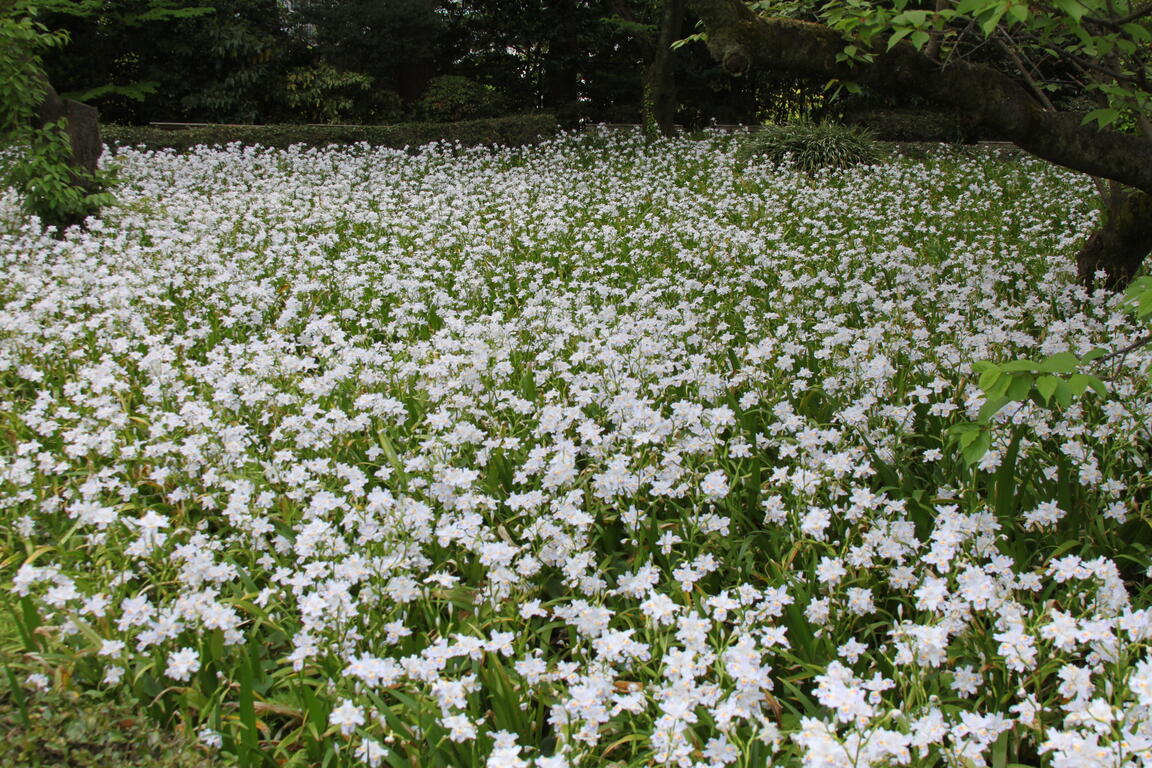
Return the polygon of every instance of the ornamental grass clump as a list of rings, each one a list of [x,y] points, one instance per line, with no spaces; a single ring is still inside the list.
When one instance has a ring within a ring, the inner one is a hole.
[[[828,123],[796,123],[763,126],[744,141],[737,155],[743,162],[764,162],[774,165],[789,164],[806,173],[813,174],[822,169],[844,169],[855,165],[872,164],[880,161],[882,154],[879,147],[868,130],[857,127]]]
[[[1071,256],[1096,215],[1091,182],[1036,161],[935,155],[807,176],[782,166],[746,170],[726,143],[605,134],[592,145],[572,135],[513,150],[436,145],[413,152],[377,147],[120,151],[123,203],[85,230],[47,238],[6,194],[0,199],[0,612],[14,623],[2,673],[30,713],[66,686],[135,705],[140,714],[195,738],[220,765],[334,768],[870,767],[874,766],[1152,766],[1152,505],[1150,347],[1133,346],[1147,331],[1115,297],[1077,286]],[[978,361],[1085,359],[1093,348],[1132,351],[1106,359],[1101,393],[1047,403],[1024,399],[987,417]],[[988,444],[966,454],[951,433],[975,419]]]

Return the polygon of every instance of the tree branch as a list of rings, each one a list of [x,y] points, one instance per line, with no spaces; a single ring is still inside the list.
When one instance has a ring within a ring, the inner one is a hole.
[[[1152,342],[1152,336],[1146,336],[1134,342],[1133,342],[1118,350],[1095,359],[1093,362],[1098,364],[1106,362],[1119,357],[1123,357],[1130,353],[1147,345]]]
[[[1116,18],[1104,18],[1092,16],[1085,16],[1084,19],[1098,24],[1104,25],[1117,30],[1125,24],[1135,21],[1152,14],[1152,3],[1122,17]]]
[[[888,51],[876,50],[870,63],[837,60],[847,43],[839,34],[823,25],[791,19],[758,17],[739,0],[690,0],[690,7],[701,18],[708,33],[708,46],[712,55],[730,74],[739,75],[755,66],[778,72],[852,80],[884,93],[913,93],[967,114],[978,125],[1015,143],[1023,150],[1061,166],[1124,183],[1152,194],[1152,142],[1139,136],[1082,124],[1080,113],[1046,112],[1027,89],[1004,73],[984,65],[959,60],[942,67],[903,41]]]

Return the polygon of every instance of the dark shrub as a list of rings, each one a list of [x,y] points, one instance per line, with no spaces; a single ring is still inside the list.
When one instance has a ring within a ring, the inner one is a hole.
[[[822,168],[844,168],[857,164],[877,163],[883,154],[869,132],[863,129],[834,124],[793,123],[767,126],[746,138],[736,157],[745,162],[766,161],[773,164],[790,162],[804,172],[813,173]]]
[[[499,113],[502,100],[495,89],[465,77],[447,75],[433,78],[429,83],[426,91],[419,101],[418,112],[424,119],[435,122],[453,122],[494,116]]]

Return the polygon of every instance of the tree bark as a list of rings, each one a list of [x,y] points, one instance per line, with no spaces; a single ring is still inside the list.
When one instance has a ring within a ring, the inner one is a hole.
[[[758,17],[739,0],[688,0],[690,8],[701,17],[708,34],[709,53],[731,74],[739,75],[756,66],[779,72],[852,80],[881,92],[915,94],[968,115],[975,125],[1010,141],[1031,154],[1061,166],[1121,183],[1144,194],[1125,193],[1131,201],[1110,212],[1086,262],[1110,274],[1109,283],[1118,286],[1135,271],[1130,261],[1152,234],[1152,216],[1127,216],[1127,210],[1148,212],[1144,202],[1152,192],[1152,139],[1082,124],[1083,114],[1045,110],[1025,87],[1004,73],[984,65],[958,61],[942,66],[905,41],[888,50],[876,50],[870,63],[837,60],[847,41],[824,25],[791,19]],[[1136,267],[1150,251],[1147,247],[1136,262]]]
[[[1093,284],[1097,282],[1096,272],[1103,272],[1103,285],[1113,289],[1121,289],[1130,282],[1148,254],[1152,252],[1152,194],[1115,184],[1106,206],[1105,217],[1099,229],[1091,235],[1077,256],[1078,277],[1083,284]]]
[[[652,139],[657,133],[667,136],[673,135],[675,114],[678,106],[675,84],[675,72],[672,45],[679,36],[685,12],[685,0],[663,0],[657,43],[652,60],[645,74],[645,85],[643,103],[643,120],[645,132]]]

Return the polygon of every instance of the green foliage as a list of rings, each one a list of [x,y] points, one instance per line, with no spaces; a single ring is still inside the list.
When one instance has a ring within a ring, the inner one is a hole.
[[[274,106],[282,107],[282,72],[286,69],[287,41],[274,0],[109,0],[54,8],[46,20],[52,27],[66,29],[72,38],[67,50],[45,56],[45,68],[58,90],[97,105],[106,121],[195,119],[237,122],[269,118]]]
[[[112,693],[90,690],[82,692],[66,666],[53,671],[51,661],[38,653],[28,653],[30,637],[23,636],[13,613],[0,610],[0,764],[7,768],[46,768],[58,766],[72,768],[210,768],[218,763],[192,741],[150,721],[139,702],[125,700]]]
[[[106,126],[104,138],[110,145],[139,146],[149,149],[170,149],[185,151],[200,145],[224,145],[235,142],[247,145],[283,148],[298,144],[316,146],[365,142],[372,145],[394,147],[413,147],[436,141],[453,142],[468,146],[483,145],[517,146],[531,144],[558,131],[553,115],[538,113],[452,123],[405,123],[393,125],[343,126],[296,125],[238,126],[224,125],[192,128],[187,130],[162,130],[148,127]]]
[[[419,102],[418,110],[421,117],[434,122],[454,122],[494,116],[499,113],[502,103],[501,95],[491,86],[487,86],[465,77],[447,75],[434,78],[430,81],[427,89]]]
[[[958,423],[949,429],[949,436],[960,448],[966,462],[970,465],[978,463],[991,447],[994,417],[1010,404],[1031,402],[1043,408],[1058,410],[1066,409],[1090,390],[1102,399],[1108,396],[1107,388],[1099,376],[1083,372],[1084,366],[1094,362],[1102,363],[1148,343],[1151,337],[1147,337],[1126,349],[1111,353],[1097,347],[1081,356],[1068,352],[1055,353],[1041,361],[1018,359],[999,364],[989,361],[979,361],[972,366],[979,376],[978,385],[985,396],[985,401],[975,421]],[[1123,303],[1135,316],[1138,321],[1147,324],[1152,317],[1152,278],[1143,277],[1134,281],[1126,291]]]
[[[810,175],[820,169],[842,169],[858,164],[877,163],[881,157],[880,149],[868,131],[860,128],[833,124],[791,123],[793,124],[767,126],[749,137],[736,156],[743,161],[762,160],[775,164],[789,162]]]
[[[357,98],[372,89],[373,78],[365,74],[338,70],[326,61],[320,60],[314,66],[297,68],[288,73],[286,79],[286,101],[299,117],[309,122],[337,123],[346,120],[356,106]]]
[[[21,191],[26,208],[47,223],[61,225],[77,222],[111,200],[109,196],[99,191],[108,178],[96,178],[85,171],[71,167],[72,148],[64,120],[39,127],[34,126],[37,112],[50,87],[42,69],[41,53],[46,49],[63,46],[67,41],[67,35],[52,31],[36,20],[37,7],[29,2],[19,0],[0,11],[0,106],[0,142],[13,146],[17,152],[16,160],[5,168],[0,168],[0,181]]]
[[[203,19],[181,21],[168,27],[173,38],[183,42],[182,57],[172,62],[163,51],[154,65],[161,71],[157,76],[175,80],[183,94],[180,99],[181,109],[202,119],[236,122],[261,122],[266,120],[276,107],[283,88],[281,73],[286,53],[276,5],[265,0],[218,0],[212,4],[216,11]],[[191,77],[195,86],[190,88],[185,78]]]
[[[437,59],[441,55],[440,38],[444,31],[445,21],[434,0],[311,0],[305,3],[293,3],[294,9],[287,14],[287,19],[296,30],[295,38],[307,48],[309,58],[326,61],[340,71],[362,73],[372,77],[376,88],[395,90],[408,102],[415,99],[438,68]]]
[[[26,715],[15,704],[10,682],[4,679],[0,684],[4,690],[0,694],[0,763],[9,768],[34,768],[64,766],[76,768],[207,768],[216,763],[189,742],[152,723],[136,705],[111,701],[100,695],[83,695],[74,691],[44,693],[27,697]]]
[[[1152,38],[1152,13],[1132,0],[1058,0],[1050,4],[1031,4],[1017,0],[953,0],[928,10],[906,0],[878,3],[867,0],[836,0],[818,5],[788,0],[760,0],[755,8],[766,15],[799,16],[824,23],[845,37],[846,43],[839,60],[864,63],[899,44],[908,44],[944,62],[967,59],[992,64],[1021,79],[1029,89],[1054,103],[1088,95],[1096,106],[1084,116],[1084,122],[1133,131],[1152,111],[1152,59],[1147,55]],[[1008,58],[997,60],[988,53],[994,51]]]
[[[1147,323],[1152,319],[1152,277],[1144,276],[1133,281],[1126,291],[1124,303],[1136,316],[1139,321]]]
[[[0,134],[11,140],[26,138],[29,124],[46,91],[47,84],[43,76],[40,54],[47,48],[63,46],[67,41],[67,36],[58,32],[54,32],[35,20],[35,7],[25,1],[6,7],[0,18],[0,101],[5,107],[0,113]]]
[[[1098,348],[1081,357],[1068,352],[1052,354],[1041,361],[1018,359],[999,364],[988,361],[977,362],[973,367],[979,375],[978,385],[985,395],[986,400],[975,421],[958,423],[951,428],[949,434],[959,446],[967,463],[971,465],[978,463],[991,447],[993,418],[1004,408],[1012,403],[1032,402],[1044,408],[1067,408],[1090,389],[1102,398],[1108,395],[1102,380],[1096,376],[1079,372],[1082,366],[1106,354]]]

